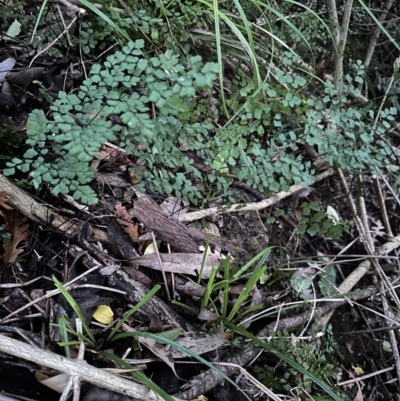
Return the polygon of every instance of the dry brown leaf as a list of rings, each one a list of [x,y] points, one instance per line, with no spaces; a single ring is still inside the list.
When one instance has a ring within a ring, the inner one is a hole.
[[[137,177],[135,173],[134,172],[130,172],[129,175],[129,180],[132,185],[135,185],[139,183],[140,181]]]
[[[175,286],[178,292],[179,292],[187,294],[198,297],[202,297],[204,294],[205,289],[201,285],[191,281],[186,280],[179,276],[175,276]]]
[[[171,350],[167,350],[166,347],[160,344],[154,340],[149,338],[141,337],[137,337],[138,341],[142,344],[144,345],[152,352],[163,361],[171,368],[174,373],[176,377],[180,377],[176,374],[174,364],[174,359],[172,355]]]
[[[166,214],[176,219],[177,219],[181,216],[187,213],[189,209],[189,203],[173,196],[170,196],[164,200],[160,205],[161,210]]]
[[[126,188],[130,186],[131,184],[124,179],[119,175],[114,173],[97,173],[95,176],[96,180],[100,183],[104,183],[109,186],[113,188]]]
[[[229,293],[231,294],[238,295],[243,291],[244,285],[245,284],[236,284],[238,285],[234,285],[230,288]]]
[[[251,302],[250,306],[252,307],[260,304],[263,303],[263,296],[259,290],[257,286],[255,286],[251,292]]]
[[[57,375],[52,377],[46,375],[40,371],[35,371],[35,374],[36,380],[45,386],[59,393],[62,393],[67,385],[69,380],[69,376],[67,374],[63,373]]]
[[[23,249],[18,247],[20,243],[28,238],[30,234],[27,229],[28,225],[27,223],[28,219],[14,210],[8,210],[3,212],[3,216],[5,220],[3,226],[11,235],[11,239],[10,243],[3,245],[5,251],[3,255],[3,260],[6,264],[15,262],[19,254],[23,252]]]
[[[202,308],[197,316],[199,320],[205,321],[208,322],[212,322],[217,320],[220,319],[220,316],[212,312],[205,308]]]
[[[164,330],[164,326],[161,320],[158,315],[154,312],[150,312],[150,317],[149,332],[157,333],[159,332],[163,332]]]
[[[101,149],[101,153],[103,157],[103,160],[106,160],[115,165],[127,167],[131,167],[135,164],[127,157],[126,153],[122,150],[109,147],[103,145]]]
[[[132,217],[125,207],[120,203],[115,204],[115,210],[118,223],[121,225],[124,230],[134,242],[138,241],[139,234],[137,225],[131,222]]]
[[[189,349],[198,355],[201,355],[217,349],[225,345],[226,341],[224,332],[220,332],[204,338],[191,339],[187,337],[179,338],[176,342],[182,346]],[[174,358],[181,358],[188,357],[188,354],[174,347],[171,351]]]
[[[355,396],[354,401],[363,401],[364,399],[361,388],[360,387],[359,385],[358,387],[358,391],[356,397]]]
[[[9,200],[5,192],[4,191],[0,191],[0,207],[4,208],[6,210],[13,210],[13,208],[7,203]]]
[[[92,160],[91,166],[98,170],[100,163],[107,162],[107,166],[118,166],[122,167],[122,170],[125,171],[127,167],[130,167],[134,165],[132,161],[127,157],[125,152],[121,149],[116,147],[117,148],[110,147],[103,145],[99,153],[96,158]]]
[[[188,253],[177,253],[169,254],[159,253],[159,257],[155,252],[151,254],[147,254],[132,260],[133,263],[156,270],[161,270],[159,259],[160,256],[164,272],[176,273],[192,275],[196,275],[200,273],[203,256],[202,254]],[[213,254],[208,254],[202,272],[202,278],[209,278],[213,267],[218,267],[222,259]]]

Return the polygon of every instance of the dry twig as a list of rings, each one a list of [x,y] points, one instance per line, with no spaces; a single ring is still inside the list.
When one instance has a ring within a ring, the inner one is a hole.
[[[94,367],[81,360],[73,360],[43,349],[29,345],[19,341],[0,334],[0,352],[30,361],[56,370],[65,373],[70,376],[75,376],[80,378],[80,380],[91,383],[97,386],[143,401],[163,401],[164,399],[149,389],[144,386],[112,374],[100,369]],[[178,397],[173,399],[179,401]]]
[[[8,204],[36,223],[45,227],[40,228],[50,228],[56,232],[60,233],[69,238],[79,238],[83,229],[84,223],[76,219],[67,218],[59,214],[49,205],[43,204],[36,201],[24,191],[0,174],[0,192],[4,192],[8,199]],[[88,240],[94,242],[98,241],[105,244],[113,244],[107,233],[93,227],[89,236]]]
[[[225,209],[220,207],[214,207],[207,209],[185,214],[178,217],[179,221],[184,222],[190,222],[204,218],[209,216],[216,215],[224,213],[228,213],[248,211],[255,211],[264,209],[273,205],[286,198],[290,196],[296,192],[304,188],[304,185],[292,185],[287,193],[283,191],[276,194],[267,199],[263,200],[259,202],[255,202],[246,204],[235,204]],[[334,174],[336,170],[332,169],[328,169],[320,174],[314,177],[314,183],[318,182]]]

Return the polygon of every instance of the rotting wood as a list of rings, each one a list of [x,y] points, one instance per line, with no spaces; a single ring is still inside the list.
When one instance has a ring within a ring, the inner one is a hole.
[[[100,217],[102,222],[105,226],[110,238],[112,238],[115,245],[119,251],[123,259],[130,259],[140,256],[135,249],[131,240],[126,234],[121,226],[115,217],[107,216]]]
[[[69,238],[79,238],[85,223],[76,219],[62,216],[49,206],[38,202],[0,173],[0,192],[4,192],[8,199],[8,204],[34,222],[43,226],[42,228],[53,230],[64,235]],[[113,243],[107,233],[93,227],[87,240],[96,242],[99,241],[106,244]]]
[[[171,245],[175,250],[190,253],[199,253],[199,246],[204,245],[206,241],[206,234],[196,229],[188,227],[176,219],[172,219],[162,211],[160,207],[149,202],[144,198],[140,198],[134,201],[134,207],[131,215],[136,218],[150,230],[154,231],[157,238]],[[210,243],[226,251],[233,252],[235,247],[232,243],[212,237]]]
[[[19,341],[0,334],[0,352],[30,361],[56,370],[64,373],[70,376],[78,376],[80,380],[91,383],[97,386],[131,397],[137,401],[163,401],[164,399],[146,387],[118,376],[92,366],[88,364],[83,360],[74,360],[34,346]],[[173,397],[175,401],[179,401],[179,399]]]

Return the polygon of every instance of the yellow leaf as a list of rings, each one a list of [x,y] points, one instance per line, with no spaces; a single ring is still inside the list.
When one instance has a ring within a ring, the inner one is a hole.
[[[113,312],[111,308],[107,305],[99,305],[93,315],[93,318],[99,322],[105,324],[110,324],[113,320],[114,313]]]
[[[363,367],[357,366],[352,365],[352,367],[354,371],[357,376],[363,374],[364,374],[364,370],[361,368]]]
[[[156,248],[155,250],[154,242],[153,242],[151,243],[147,246],[147,247],[144,252],[144,255],[156,253]],[[161,242],[162,241],[156,241],[157,245],[157,249],[158,248]]]

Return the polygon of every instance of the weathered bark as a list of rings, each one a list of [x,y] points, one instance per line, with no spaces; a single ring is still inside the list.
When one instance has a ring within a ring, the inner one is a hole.
[[[150,203],[142,197],[134,201],[134,207],[132,215],[145,225],[147,229],[154,231],[157,238],[171,245],[175,250],[190,253],[195,253],[199,252],[199,246],[205,245],[206,239],[206,235],[199,230],[187,226],[175,219],[173,219],[164,213],[158,205]],[[234,245],[226,241],[212,238],[210,243],[219,247],[224,250],[232,252],[235,248]]]
[[[50,206],[36,201],[32,197],[1,174],[0,175],[0,193],[2,192],[6,195],[8,204],[34,222],[48,229],[50,228],[55,231],[64,235],[69,238],[79,238],[85,223],[77,219],[64,217],[56,212]],[[87,239],[90,241],[99,241],[110,245],[111,241],[107,233],[93,227]]]
[[[137,401],[163,401],[165,398],[159,396],[151,390],[142,385],[136,383],[94,367],[88,364],[83,360],[73,360],[43,349],[19,341],[0,334],[0,352],[30,361],[56,370],[64,373],[70,376],[78,376],[80,380],[91,383],[97,386],[131,397]],[[180,399],[173,398],[178,401]]]
[[[225,208],[215,207],[184,214],[178,217],[178,220],[182,222],[190,222],[211,216],[226,213],[233,213],[249,211],[258,211],[274,205],[298,191],[302,190],[306,186],[297,184],[291,186],[287,192],[282,191],[273,195],[270,197],[261,201],[243,204],[234,204]],[[334,168],[330,168],[314,177],[314,183],[318,182],[326,178],[335,174]]]

